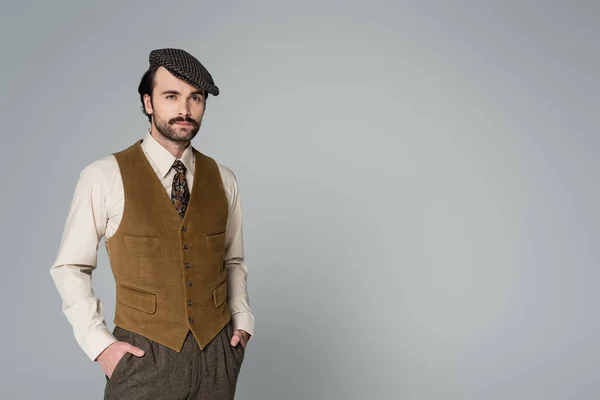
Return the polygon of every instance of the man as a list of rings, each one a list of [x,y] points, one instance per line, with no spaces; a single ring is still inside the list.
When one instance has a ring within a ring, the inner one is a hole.
[[[235,175],[231,170],[198,151],[190,143],[200,128],[209,93],[217,97],[219,91],[210,74],[196,58],[181,49],[158,49],[151,52],[149,57],[150,67],[141,80],[138,90],[144,111],[151,125],[144,137],[128,148],[91,163],[81,173],[74,194],[57,258],[50,271],[62,299],[62,310],[73,327],[75,338],[89,358],[99,363],[106,377],[104,399],[233,399],[246,345],[254,329],[254,316],[248,304],[247,273],[243,252],[240,201]],[[111,335],[105,324],[101,302],[92,289],[91,276],[96,266],[98,244],[103,235],[116,286],[115,328]]]

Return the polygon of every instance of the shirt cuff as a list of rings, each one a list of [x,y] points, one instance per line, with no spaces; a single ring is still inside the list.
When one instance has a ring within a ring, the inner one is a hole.
[[[240,329],[245,331],[249,333],[251,338],[253,337],[254,333],[254,318],[252,314],[244,313],[237,313],[232,316],[232,326],[234,331]]]
[[[111,334],[105,326],[101,326],[94,331],[87,334],[81,346],[83,350],[90,359],[92,361],[96,361],[97,357],[110,345],[118,340]]]

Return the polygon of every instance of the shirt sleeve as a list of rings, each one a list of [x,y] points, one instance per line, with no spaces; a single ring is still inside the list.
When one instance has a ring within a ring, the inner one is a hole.
[[[95,361],[97,357],[104,349],[117,340],[108,330],[105,323],[101,300],[95,296],[92,286],[92,273],[97,265],[97,252],[100,241],[105,232],[107,223],[106,196],[107,183],[100,162],[96,161],[84,168],[80,174],[73,196],[56,260],[49,271],[62,300],[62,310],[71,325],[76,340],[90,360]]]
[[[225,191],[228,198],[229,210],[226,233],[225,251],[224,260],[227,271],[228,287],[228,303],[232,316],[232,325],[234,330],[241,329],[247,332],[251,335],[254,335],[254,316],[249,305],[249,298],[247,290],[247,276],[248,272],[244,257],[242,226],[242,211],[236,176],[230,169],[220,165]]]

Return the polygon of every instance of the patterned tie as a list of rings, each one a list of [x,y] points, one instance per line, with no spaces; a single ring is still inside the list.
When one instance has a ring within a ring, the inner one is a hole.
[[[186,169],[184,165],[180,160],[176,160],[173,164],[172,168],[176,171],[173,181],[172,186],[171,196],[171,200],[176,210],[179,214],[182,219],[184,217],[189,200],[190,196],[185,175]]]

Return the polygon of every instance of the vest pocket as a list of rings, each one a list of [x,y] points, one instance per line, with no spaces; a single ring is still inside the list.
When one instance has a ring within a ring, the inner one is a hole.
[[[159,250],[160,243],[158,238],[154,237],[133,236],[129,235],[124,235],[124,241],[126,246],[129,253],[135,256],[146,256],[151,255]]]
[[[221,271],[224,267],[224,261],[225,239],[226,233],[224,232],[222,233],[214,234],[206,236],[206,246],[209,259],[210,259],[211,267],[216,268],[217,271]]]
[[[217,308],[221,306],[225,301],[227,296],[227,288],[226,279],[213,289],[213,295],[214,303]]]
[[[116,298],[117,302],[146,313],[151,314],[155,313],[156,309],[156,293],[149,291],[118,283],[116,290]]]
[[[222,231],[222,233],[213,234],[209,235],[206,236],[206,242],[207,246],[211,247],[216,246],[224,246],[225,242],[225,237],[226,233]]]

